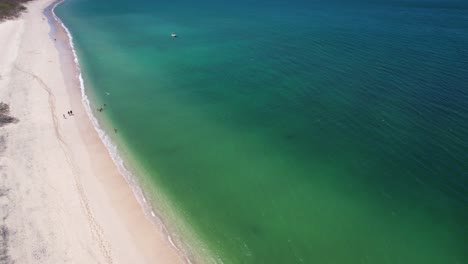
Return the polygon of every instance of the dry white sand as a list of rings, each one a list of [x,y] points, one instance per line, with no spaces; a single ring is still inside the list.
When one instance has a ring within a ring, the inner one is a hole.
[[[119,173],[93,127],[85,112],[76,76],[73,72],[73,66],[62,52],[57,41],[49,35],[51,28],[42,11],[53,1],[49,0],[37,0],[28,4],[28,11],[18,19],[0,23],[0,100],[10,105],[11,115],[17,117],[20,121],[0,128],[0,258],[2,263],[178,263],[183,261],[167,242],[163,233],[146,218],[127,183]],[[71,117],[66,114],[71,108],[75,115]]]

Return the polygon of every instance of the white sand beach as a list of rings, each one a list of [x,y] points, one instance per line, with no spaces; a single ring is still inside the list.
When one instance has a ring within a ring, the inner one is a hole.
[[[19,119],[18,123],[0,127],[0,257],[10,263],[183,263],[182,259],[167,241],[164,233],[148,220],[124,178],[120,174],[90,121],[83,106],[79,84],[70,55],[60,53],[67,36],[56,31],[57,36],[50,35],[51,28],[43,10],[53,2],[49,0],[36,0],[28,4],[28,10],[17,19],[0,23],[0,101],[10,105],[10,114]],[[66,115],[69,110],[73,110],[74,116]]]

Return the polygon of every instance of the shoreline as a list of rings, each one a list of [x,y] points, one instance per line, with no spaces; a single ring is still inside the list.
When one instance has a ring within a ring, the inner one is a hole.
[[[69,31],[55,15],[53,9],[63,1],[39,0],[27,4],[28,10],[18,19],[5,25],[15,25],[13,30],[2,31],[4,25],[0,24],[0,36],[8,38],[15,33],[15,43],[0,44],[10,58],[0,63],[0,76],[8,76],[0,80],[1,100],[10,103],[12,114],[20,119],[19,123],[0,128],[5,136],[6,153],[0,157],[7,181],[4,185],[12,189],[7,198],[16,202],[7,216],[14,219],[5,224],[12,234],[22,233],[20,237],[11,237],[11,259],[23,263],[38,263],[37,252],[30,249],[42,246],[42,261],[48,263],[92,263],[96,262],[113,263],[127,263],[131,261],[139,263],[161,262],[166,263],[183,263],[182,256],[170,243],[171,239],[160,226],[159,231],[145,213],[143,205],[135,191],[135,187],[121,171],[110,150],[105,144],[106,137],[94,126],[89,101],[86,106],[86,96],[77,57],[73,48],[72,37],[68,32],[69,53],[73,53],[76,69],[71,68],[72,64],[70,55],[64,54],[59,42],[66,39],[57,25],[61,25],[64,31]],[[57,24],[46,23],[48,10]],[[66,109],[73,109],[74,116],[65,117]],[[41,243],[34,239],[38,235],[48,243]],[[29,212],[31,207],[38,208],[32,216]],[[10,50],[16,46],[17,50],[15,57]],[[57,42],[52,38],[51,34],[57,35]],[[29,176],[23,178],[16,175]]]
[[[126,163],[119,153],[118,144],[114,143],[109,135],[102,126],[98,118],[93,113],[90,99],[86,93],[86,86],[84,81],[78,56],[73,41],[73,36],[70,31],[64,23],[55,13],[55,8],[67,0],[55,0],[43,10],[50,23],[51,29],[55,31],[56,33],[62,29],[66,34],[65,39],[57,38],[58,41],[67,42],[61,44],[69,45],[59,52],[63,56],[67,56],[61,53],[71,53],[73,56],[73,60],[75,68],[75,74],[74,79],[78,78],[81,95],[81,100],[90,121],[108,153],[121,175],[125,180],[134,194],[136,200],[145,214],[148,220],[156,226],[165,236],[168,244],[184,259],[186,263],[192,264],[194,260],[192,259],[193,255],[191,250],[187,251],[184,243],[176,236],[177,243],[174,243],[173,238],[165,223],[161,217],[156,213],[154,208],[147,202],[152,198],[148,198],[144,190],[140,186],[136,177],[132,170],[127,167]],[[73,76],[68,77],[73,79]]]

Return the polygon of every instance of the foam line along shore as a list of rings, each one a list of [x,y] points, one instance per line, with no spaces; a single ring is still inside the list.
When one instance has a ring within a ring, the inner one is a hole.
[[[40,261],[46,263],[149,263],[158,260],[164,263],[184,263],[184,259],[169,243],[164,230],[156,228],[143,211],[126,179],[122,176],[104,142],[105,136],[94,126],[92,117],[87,110],[86,100],[76,56],[72,49],[65,49],[73,44],[64,30],[52,26],[45,10],[59,4],[49,0],[39,0],[28,3],[26,12],[17,19],[0,23],[0,75],[0,95],[2,101],[9,104],[11,114],[18,119],[17,123],[2,127],[2,149],[1,160],[4,188],[8,190],[2,198],[8,199],[8,213],[5,217],[4,228],[7,232],[6,256],[13,261],[21,263],[36,263]]]

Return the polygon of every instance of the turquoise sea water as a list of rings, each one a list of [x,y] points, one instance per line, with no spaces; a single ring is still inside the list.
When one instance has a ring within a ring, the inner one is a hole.
[[[455,0],[345,1],[222,1],[67,0],[55,10],[73,34],[94,108],[107,104],[106,111],[94,113],[102,120],[107,120],[109,133],[116,127],[115,140],[121,142],[141,173],[137,175],[147,191],[166,200],[158,200],[166,218],[176,217],[201,244],[196,244],[184,234],[193,248],[204,244],[212,258],[228,263],[455,263],[468,263],[468,2]],[[178,32],[179,38],[170,38],[170,32]]]

